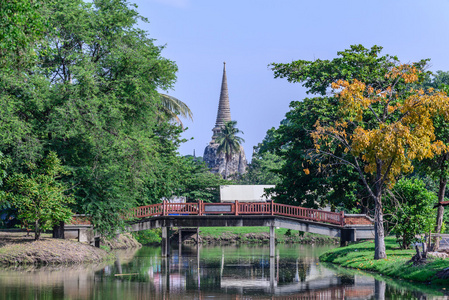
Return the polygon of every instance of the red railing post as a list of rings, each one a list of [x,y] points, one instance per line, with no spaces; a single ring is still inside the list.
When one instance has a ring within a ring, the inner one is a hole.
[[[344,226],[345,225],[344,218],[344,211],[341,211],[340,214],[340,222],[341,226]]]
[[[235,203],[235,215],[239,215],[239,211],[238,200],[236,200]]]
[[[162,216],[165,216],[166,214],[166,200],[163,200],[163,207]]]
[[[274,215],[274,201],[272,201],[271,204],[271,215]]]
[[[198,202],[198,213],[201,217],[203,214],[203,209],[204,209],[203,205],[203,201],[201,200],[200,200]]]

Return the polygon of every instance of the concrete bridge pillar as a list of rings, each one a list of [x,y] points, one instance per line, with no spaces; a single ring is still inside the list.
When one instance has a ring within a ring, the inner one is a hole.
[[[275,258],[276,257],[272,256],[270,258],[270,288],[272,293],[274,292],[275,284]]]
[[[274,257],[275,255],[275,228],[273,224],[270,227],[270,257]]]
[[[182,230],[180,226],[178,229],[178,253],[179,261],[182,255]]]
[[[164,226],[160,229],[162,229],[162,239],[161,243],[162,257],[166,257],[169,256],[169,239],[168,232],[169,228],[165,226]]]

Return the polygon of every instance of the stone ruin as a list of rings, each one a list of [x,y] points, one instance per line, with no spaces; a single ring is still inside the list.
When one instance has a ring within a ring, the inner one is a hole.
[[[218,173],[224,176],[226,171],[226,161],[223,153],[217,153],[218,145],[215,140],[220,132],[222,127],[226,122],[231,121],[231,117],[226,73],[226,63],[224,63],[223,71],[223,75],[217,117],[215,126],[212,130],[213,134],[211,141],[204,151],[203,159],[212,173]],[[228,163],[228,178],[236,174],[241,174],[246,173],[247,166],[247,162],[243,147],[240,145],[240,151],[233,154],[231,159]]]

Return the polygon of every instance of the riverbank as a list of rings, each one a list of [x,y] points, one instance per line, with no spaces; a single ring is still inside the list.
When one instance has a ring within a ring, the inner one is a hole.
[[[336,264],[344,267],[367,271],[396,278],[403,280],[410,280],[418,282],[445,285],[449,284],[449,259],[433,258],[429,258],[427,263],[414,266],[410,261],[416,251],[412,250],[400,250],[395,238],[389,237],[385,239],[386,246],[387,258],[379,260],[374,260],[374,241],[367,241],[350,245],[346,247],[335,248],[328,251],[320,256],[320,261]]]
[[[29,236],[24,232],[0,232],[0,264],[7,265],[38,264],[46,265],[57,264],[66,264],[95,263],[114,258],[109,252],[112,249],[128,247],[134,247],[140,245],[128,235],[121,236],[108,242],[108,244],[102,248],[98,248],[72,240],[56,239],[51,238],[49,234],[43,234],[40,240],[35,241],[33,235]]]
[[[200,229],[200,242],[203,244],[228,244],[251,243],[269,243],[269,227],[205,227]],[[291,230],[280,228],[275,230],[276,243],[283,243],[287,244],[289,243],[312,244],[335,244],[339,243],[339,239],[317,234],[300,232],[296,230]],[[196,235],[193,235],[191,238],[186,240],[186,242],[192,242],[196,243]]]
[[[254,244],[260,244],[269,243],[269,227],[204,227],[200,229],[200,243],[203,244]],[[275,230],[276,243],[281,244],[295,243],[302,244],[338,244],[340,239],[317,234],[306,233],[295,230],[291,230],[280,228]],[[161,229],[153,229],[133,233],[134,237],[143,245],[156,245],[161,243]],[[185,237],[183,233],[183,243],[190,244],[197,244],[197,237],[193,230],[190,235]],[[174,229],[171,235],[171,240],[176,243],[179,238],[177,229]]]

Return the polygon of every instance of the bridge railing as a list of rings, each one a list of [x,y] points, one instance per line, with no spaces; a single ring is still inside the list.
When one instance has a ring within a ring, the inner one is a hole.
[[[175,214],[183,215],[187,215],[192,214],[196,215],[199,214],[199,204],[197,203],[169,203],[165,202],[164,201],[163,206],[165,205],[165,207],[163,207],[163,215],[177,215]]]
[[[342,212],[338,213],[314,209],[300,207],[288,205],[273,203],[273,215],[279,215],[309,220],[314,221],[334,224],[344,226],[344,213]]]
[[[131,213],[129,215],[130,218],[141,218],[153,216],[158,216],[163,215],[163,205],[164,204],[160,203],[159,204],[155,204],[144,206],[138,207],[131,209]]]
[[[230,203],[205,203],[201,201],[197,203],[167,203],[165,200],[163,203],[150,205],[134,208],[130,212],[129,217],[134,218],[141,218],[155,216],[178,215],[201,215],[224,214],[241,215],[277,215],[319,222],[334,224],[344,226],[344,212],[338,213],[294,206],[274,203],[239,203],[238,201]]]
[[[270,203],[242,203],[236,202],[236,206],[238,207],[238,214],[267,214],[271,215],[272,213],[272,204]]]

